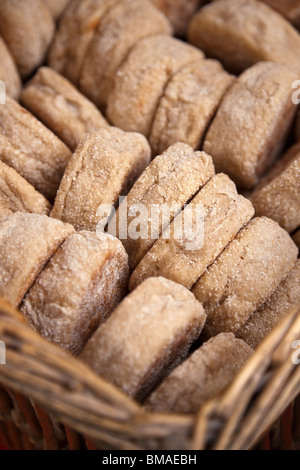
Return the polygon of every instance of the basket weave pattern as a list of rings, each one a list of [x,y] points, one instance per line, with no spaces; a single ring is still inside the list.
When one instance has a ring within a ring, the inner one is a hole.
[[[270,441],[269,436],[260,443],[260,448],[269,448],[274,445],[283,448],[300,448],[300,399],[296,400],[294,406],[289,406],[300,391],[300,367],[292,362],[292,343],[300,337],[300,307],[289,314],[284,321],[264,342],[227,391],[219,397],[208,403],[194,416],[162,415],[146,413],[140,406],[129,399],[120,391],[97,376],[78,360],[42,338],[28,327],[19,313],[2,300],[0,307],[0,335],[7,347],[7,364],[1,366],[0,411],[0,441],[8,448],[80,449],[161,450],[247,449],[252,448],[289,405],[279,423],[273,429]]]

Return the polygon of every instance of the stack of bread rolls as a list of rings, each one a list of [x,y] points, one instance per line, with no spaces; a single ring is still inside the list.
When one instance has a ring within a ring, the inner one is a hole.
[[[100,238],[96,233],[84,231],[76,232],[72,226],[45,215],[18,212],[0,219],[0,249],[1,253],[0,272],[0,295],[23,312],[30,325],[48,339],[75,354],[79,353],[91,335],[108,316],[126,293],[129,273],[127,255],[120,241],[107,235]]]
[[[94,330],[103,322],[126,293],[128,278],[128,261],[126,252],[119,241],[108,236],[98,237],[96,233],[83,231],[76,233],[72,226],[45,215],[17,212],[0,219],[0,248],[1,254],[0,295],[22,311],[30,324],[47,338],[75,354],[78,354]]]
[[[21,310],[30,325],[41,334],[87,363],[94,371],[146,406],[147,411],[194,413],[211,397],[224,391],[264,339],[300,301],[300,266],[298,258],[300,242],[300,116],[293,96],[299,72],[300,35],[292,25],[299,26],[299,10],[290,2],[247,0],[192,1],[156,0],[77,0],[56,2],[45,0],[0,0],[0,79],[6,83],[6,103],[0,106],[0,295]],[[137,227],[136,208],[140,204],[147,215],[139,218],[141,237],[131,237],[127,227]],[[188,233],[176,231],[201,208],[201,218],[193,218]],[[167,217],[158,220],[152,211],[152,207],[167,207]]]

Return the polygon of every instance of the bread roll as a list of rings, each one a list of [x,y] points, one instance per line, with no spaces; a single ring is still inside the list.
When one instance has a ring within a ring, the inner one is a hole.
[[[15,62],[2,38],[0,36],[0,80],[4,82],[6,87],[6,93],[13,98],[17,100],[19,97],[21,89],[21,81]]]
[[[249,189],[258,183],[259,178],[280,153],[291,125],[297,108],[292,101],[292,84],[295,79],[296,75],[284,66],[268,62],[264,62],[251,67],[241,75],[226,94],[214,120],[206,136],[203,149],[212,156],[218,172],[222,171],[230,175],[238,186]]]
[[[99,221],[109,215],[97,212],[100,205],[110,205],[115,206],[118,202],[119,196],[125,196],[135,181],[150,161],[151,151],[149,145],[144,136],[134,133],[126,133],[119,129],[112,128],[104,128],[96,133],[88,136],[81,142],[71,159],[65,172],[58,191],[51,216],[72,224],[78,230],[95,230]]]
[[[86,363],[99,375],[122,389],[133,398],[143,401],[154,387],[186,356],[191,344],[199,337],[205,321],[205,314],[201,305],[187,289],[163,278],[156,278],[147,280],[131,294],[123,300],[105,324],[101,326],[88,342],[80,357]]]
[[[284,158],[275,165],[257,187],[251,197],[251,200],[255,208],[257,216],[266,216],[276,221],[290,233],[296,230],[300,225],[300,143],[289,149]]]
[[[208,316],[204,334],[207,339],[221,332],[229,332],[236,333],[248,320],[253,313],[270,297],[293,268],[297,259],[298,251],[289,234],[275,222],[264,217],[254,219],[237,235],[235,239],[223,252],[215,262],[198,281],[193,289],[195,296],[203,305]]]
[[[182,364],[176,368],[154,392],[149,398],[146,403],[146,407],[150,412],[191,414],[198,412],[201,406],[223,392],[232,382],[240,370],[251,357],[253,350],[245,343],[241,340],[235,338],[233,334],[225,333],[221,333],[204,344],[201,348],[197,350]]]
[[[261,0],[263,1],[281,14],[288,20],[296,27],[299,28],[300,26],[300,7],[299,0]]]
[[[265,304],[264,304],[251,316],[247,322],[236,334],[236,336],[242,339],[253,348],[256,349],[275,327],[279,325],[286,315],[290,312],[293,307],[297,307],[300,303],[300,260],[298,260],[294,268],[287,277],[287,278],[282,281],[278,288]]]
[[[189,22],[191,18],[196,11],[204,2],[204,0],[151,0],[154,5],[159,9],[167,16],[171,23],[174,27],[176,35],[181,37],[185,36],[186,30]]]
[[[16,102],[8,97],[6,105],[0,106],[0,160],[13,168],[49,200],[52,201],[54,198],[65,168],[71,156],[70,150],[57,137]]]
[[[67,237],[75,231],[72,226],[50,218],[44,215],[21,213],[17,212],[8,217],[0,219],[0,296],[8,300],[13,306],[18,307],[26,293],[32,285],[44,267],[51,257]]]
[[[212,178],[194,198],[184,211],[175,218],[170,227],[160,238],[142,260],[132,275],[130,282],[130,291],[148,277],[163,276],[185,286],[190,289],[233,239],[240,229],[250,221],[254,214],[254,210],[250,201],[239,195],[233,182],[226,175],[220,174]],[[178,236],[175,228],[184,226],[184,231]],[[192,221],[186,226],[187,214],[188,210]],[[196,214],[199,207],[200,212]]]
[[[27,295],[21,309],[31,326],[49,340],[68,350],[74,354],[78,354],[93,332],[108,316],[126,294],[129,273],[128,266],[128,258],[122,245],[117,239],[104,235],[100,239],[96,233],[86,232],[81,232],[70,235],[57,251],[44,269]]]
[[[203,58],[202,52],[195,48],[176,39],[165,36],[156,36],[140,40],[137,45],[133,48],[127,58],[121,66],[115,79],[115,87],[108,100],[107,115],[110,121],[116,126],[128,131],[134,131],[142,133],[147,137],[149,136],[156,109],[163,94],[165,86],[174,73],[187,64]]]
[[[222,0],[203,7],[193,18],[189,26],[188,35],[190,42],[204,51],[207,56],[215,58],[221,61],[227,69],[234,73],[239,73],[260,61],[270,61],[287,65],[298,73],[300,69],[299,59],[300,36],[296,30],[279,14],[267,5],[258,0]]]
[[[300,230],[299,230],[293,235],[293,239],[296,244],[300,250]]]
[[[211,157],[201,152],[194,152],[190,146],[182,143],[177,143],[172,146],[161,155],[156,157],[141,175],[118,210],[111,224],[112,228],[117,230],[117,235],[122,241],[129,256],[129,263],[132,270],[137,266],[166,228],[170,225],[177,213],[215,174]],[[146,211],[144,220],[147,224],[146,234],[136,239],[129,235],[131,225],[134,221],[134,216],[129,214],[134,207],[140,203]],[[124,228],[123,210],[125,213],[127,229],[125,234],[121,234]],[[155,213],[156,207],[161,213],[161,219]]]
[[[184,142],[190,145],[195,149],[201,148],[204,136],[224,94],[233,81],[233,77],[223,70],[222,66],[218,62],[210,60],[200,60],[187,65],[179,70],[170,80],[167,85],[158,106],[151,132],[150,139],[150,143],[154,154],[158,154],[162,152],[171,145],[179,141]]]
[[[298,27],[300,26],[300,7],[299,0],[260,0],[268,5],[279,13],[283,16],[295,26]],[[210,0],[213,1],[218,1],[216,0]]]
[[[172,29],[170,24],[161,12],[154,8],[148,0],[121,0],[114,4],[100,22],[91,42],[83,66],[80,82],[80,86],[83,92],[95,103],[102,109],[105,109],[108,98],[111,93],[114,86],[114,80],[120,66],[127,56],[133,46],[141,39],[149,36],[162,35],[172,35]]]
[[[0,161],[0,218],[8,216],[16,212],[34,213],[39,214],[49,215],[51,208],[50,203],[39,193],[23,178],[12,168],[9,167]]]
[[[83,63],[88,51],[89,46],[101,19],[112,5],[119,0],[72,0],[61,18],[58,29],[54,37],[49,53],[48,60],[49,66],[64,76],[78,86],[81,75]]]
[[[93,133],[104,127],[109,125],[98,109],[87,99],[80,93],[76,89],[70,82],[53,70],[47,67],[41,67],[33,78],[22,91],[21,99],[24,105],[41,121],[50,129],[74,152],[81,140],[89,133]]]

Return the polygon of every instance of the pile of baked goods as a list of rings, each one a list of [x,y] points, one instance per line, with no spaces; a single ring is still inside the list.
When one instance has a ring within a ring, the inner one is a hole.
[[[300,35],[294,27],[300,26],[300,8],[295,1],[221,0],[210,3],[198,0],[0,0],[0,78],[7,86],[6,104],[0,104],[0,296],[19,308],[31,327],[90,366],[94,371],[152,411],[194,413],[211,397],[224,391],[265,338],[300,300],[300,117],[295,96],[300,70]],[[167,218],[152,209],[166,210]]]

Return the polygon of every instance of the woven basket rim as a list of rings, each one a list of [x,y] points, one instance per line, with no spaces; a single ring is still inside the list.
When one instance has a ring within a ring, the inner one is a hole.
[[[200,450],[208,448],[219,449],[244,449],[252,446],[300,392],[300,367],[292,362],[292,345],[295,340],[300,339],[300,305],[293,309],[284,320],[265,340],[225,392],[207,403],[194,415],[158,414],[149,413],[120,390],[97,375],[79,360],[57,346],[47,341],[29,327],[21,313],[12,307],[4,300],[0,299],[0,337],[6,344],[7,364],[0,367],[0,381],[4,387],[8,387],[36,402],[68,426],[98,442],[120,450],[137,449],[185,449]]]

